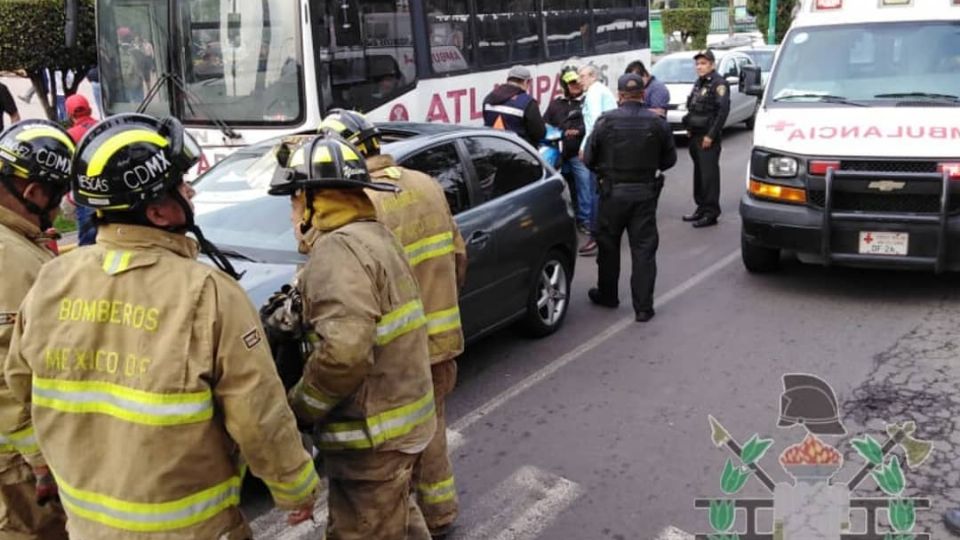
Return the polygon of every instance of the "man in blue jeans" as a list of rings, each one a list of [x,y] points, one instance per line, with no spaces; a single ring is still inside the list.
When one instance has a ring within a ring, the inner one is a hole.
[[[577,66],[569,64],[561,68],[560,79],[563,95],[557,97],[549,106],[544,116],[545,122],[563,132],[561,147],[562,164],[560,170],[565,177],[573,180],[572,191],[575,199],[577,227],[584,234],[589,234],[592,215],[593,186],[591,180],[591,173],[578,156],[585,132],[585,128],[582,111],[583,97],[583,88],[580,83]]]
[[[617,108],[617,102],[612,92],[600,78],[599,68],[591,64],[580,67],[579,74],[580,81],[585,90],[583,107],[582,109],[585,128],[584,141],[581,146],[579,159],[583,161],[583,152],[594,126],[596,122],[603,113]],[[597,223],[597,218],[599,211],[599,195],[595,175],[591,172],[591,220],[590,227],[591,237],[577,252],[582,256],[593,256],[597,254],[598,248],[596,241]]]

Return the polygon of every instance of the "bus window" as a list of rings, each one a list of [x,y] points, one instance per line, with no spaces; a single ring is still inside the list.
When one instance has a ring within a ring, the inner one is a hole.
[[[108,114],[135,111],[160,73],[167,72],[165,49],[171,31],[168,18],[166,2],[144,2],[136,0],[101,0],[97,11],[99,58],[104,104]],[[166,89],[161,89],[146,112],[157,115],[171,114]]]
[[[210,121],[209,114],[229,122],[257,124],[266,122],[293,123],[303,117],[301,93],[302,81],[302,64],[300,26],[288,22],[299,20],[298,4],[284,0],[266,0],[238,5],[235,1],[217,0],[189,0],[181,4],[184,38],[189,44],[183,68],[187,88],[205,107],[185,107],[183,114],[187,122]]]
[[[322,51],[321,55],[329,64],[332,93],[331,107],[369,111],[401,94],[412,87],[416,80],[416,70],[410,13],[399,2],[382,0],[348,3],[335,0],[327,0],[326,4],[328,24],[332,26],[329,30],[332,35],[329,51]]]
[[[541,54],[541,44],[539,28],[538,3],[532,0],[485,0],[477,3],[477,14],[478,50],[480,64],[484,66],[508,66],[537,62]]]
[[[634,6],[636,0],[593,0],[591,3],[594,15],[594,23],[596,27],[595,40],[595,53],[607,53],[639,48],[647,46],[647,38],[640,35],[646,33],[646,25],[642,28],[638,27],[638,11]],[[646,19],[645,17],[639,22],[644,23]]]
[[[584,8],[585,3],[581,0],[544,0],[543,5],[546,34],[546,57],[552,59],[563,59],[575,56],[584,56],[589,53],[590,21],[589,11]]]
[[[436,74],[442,74],[467,70],[473,65],[473,49],[469,21],[470,17],[468,2],[464,0],[427,0],[426,5],[428,21],[429,42],[431,49],[432,70]]]

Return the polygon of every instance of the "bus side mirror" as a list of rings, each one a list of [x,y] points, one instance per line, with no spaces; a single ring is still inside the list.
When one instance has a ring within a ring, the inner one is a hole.
[[[762,82],[761,69],[757,66],[744,66],[741,70],[739,85],[739,90],[742,94],[759,97],[762,96],[764,90]]]

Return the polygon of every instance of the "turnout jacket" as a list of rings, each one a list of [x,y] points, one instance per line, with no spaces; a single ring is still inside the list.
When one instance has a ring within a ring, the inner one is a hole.
[[[246,466],[267,484],[277,505],[288,510],[311,502],[317,494],[318,478],[310,455],[305,451],[255,311],[238,283],[217,269],[195,261],[198,245],[186,236],[148,227],[110,224],[99,228],[97,245],[77,249],[45,265],[20,310],[5,368],[6,383],[20,408],[16,430],[28,429],[32,421],[41,451],[57,481],[67,515],[69,536],[80,540],[246,538],[249,531],[238,508],[241,482]],[[36,462],[38,454],[27,452],[27,460]]]
[[[463,352],[464,342],[458,303],[458,286],[466,275],[466,253],[465,244],[448,206],[444,192],[436,180],[423,173],[397,166],[390,155],[372,156],[367,162],[371,177],[376,181],[394,183],[402,190],[397,194],[367,190],[376,210],[378,220],[393,232],[400,242],[419,286],[426,319],[431,365],[455,358]]]
[[[0,363],[6,358],[19,307],[38,275],[43,264],[53,259],[55,255],[47,248],[46,239],[39,228],[8,209],[0,206],[0,297]],[[12,484],[30,480],[33,476],[21,453],[37,457],[38,449],[32,426],[26,425],[20,430],[10,429],[17,427],[21,406],[6,389],[6,382],[0,378],[0,428],[3,432],[0,441],[0,484]],[[38,456],[37,464],[43,464]]]
[[[309,247],[309,259],[301,271],[298,284],[303,300],[303,318],[310,350],[302,378],[290,392],[290,400],[299,418],[318,424],[315,443],[323,451],[385,451],[420,452],[432,438],[436,426],[426,319],[419,289],[404,252],[396,237],[382,224],[373,220],[357,220],[331,230],[314,227],[305,235],[304,244]]]

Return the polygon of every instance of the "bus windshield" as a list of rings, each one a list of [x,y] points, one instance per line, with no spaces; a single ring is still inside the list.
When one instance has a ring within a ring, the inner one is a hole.
[[[960,23],[944,21],[924,21],[849,25],[825,27],[798,28],[786,37],[767,92],[769,104],[783,106],[790,104],[828,102],[841,104],[882,105],[900,101],[955,105],[960,94]]]
[[[161,86],[147,111],[154,114],[177,113],[186,123],[201,124],[216,120],[242,125],[293,124],[301,120],[303,115],[302,45],[299,4],[285,0],[173,0],[145,2],[141,0],[99,0],[98,29],[103,92],[107,113],[134,111],[161,76],[174,79]],[[171,24],[170,13],[176,13],[176,24]],[[178,91],[181,83],[187,92]],[[177,46],[173,39],[180,39],[181,45]]]

